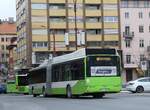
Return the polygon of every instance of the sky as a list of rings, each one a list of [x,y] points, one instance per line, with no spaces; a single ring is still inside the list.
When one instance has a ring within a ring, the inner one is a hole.
[[[10,17],[14,17],[16,20],[16,0],[0,0],[0,19],[4,19]]]

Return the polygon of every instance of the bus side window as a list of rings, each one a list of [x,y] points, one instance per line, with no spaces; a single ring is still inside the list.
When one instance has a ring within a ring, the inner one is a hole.
[[[65,65],[65,77],[66,75],[65,79],[66,81],[70,81],[72,78],[71,71],[70,67],[71,67],[69,63]]]
[[[72,62],[71,67],[72,76],[72,80],[80,80],[84,78],[84,65],[83,60],[80,60]]]

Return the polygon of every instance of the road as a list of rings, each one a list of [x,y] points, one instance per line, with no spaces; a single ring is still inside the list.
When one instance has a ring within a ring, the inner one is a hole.
[[[121,93],[117,94],[111,94],[107,95],[102,99],[94,99],[90,97],[85,97],[73,99],[59,98],[43,98],[42,96],[34,98],[32,96],[28,95],[29,96],[19,95],[0,95],[0,110],[150,110],[150,93],[135,94],[127,93]]]

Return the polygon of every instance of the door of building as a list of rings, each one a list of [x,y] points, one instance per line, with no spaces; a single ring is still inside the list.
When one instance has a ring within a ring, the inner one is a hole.
[[[133,78],[132,69],[127,69],[126,72],[126,80],[127,82],[132,80]]]

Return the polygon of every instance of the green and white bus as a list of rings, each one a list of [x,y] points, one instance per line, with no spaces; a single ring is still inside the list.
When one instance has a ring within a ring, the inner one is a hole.
[[[7,87],[6,92],[9,93],[17,93],[18,92],[16,86],[16,80],[15,79],[11,80],[13,79],[9,80],[11,79],[7,80],[6,89]]]
[[[51,95],[65,95],[69,98],[73,96],[90,95],[94,97],[102,97],[107,93],[116,93],[121,91],[121,60],[119,55],[116,49],[87,49],[83,48],[76,51],[72,53],[52,58],[52,59],[47,62],[44,63],[38,67],[31,70],[30,69],[29,76],[29,83],[30,93],[35,97],[38,95],[43,94],[44,96]]]
[[[28,80],[27,76],[28,70],[29,69],[17,69],[13,72],[15,72],[15,76],[14,79],[8,79],[7,82],[7,93],[13,93],[28,94],[29,93]]]

